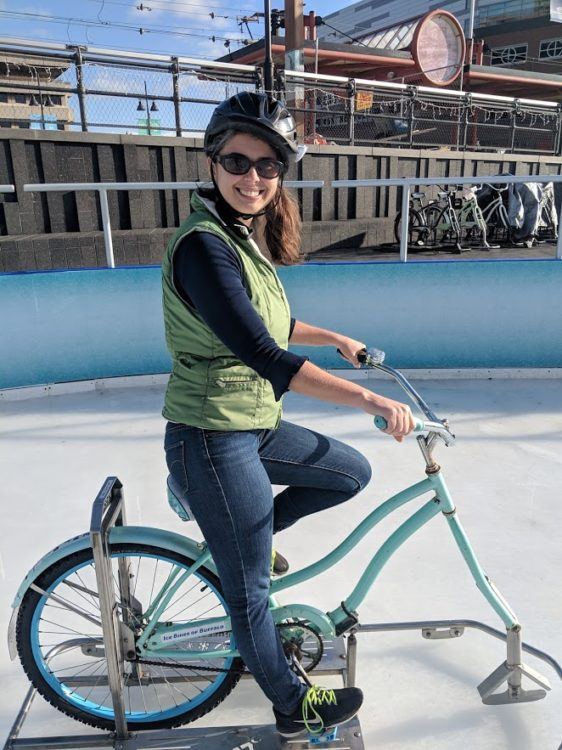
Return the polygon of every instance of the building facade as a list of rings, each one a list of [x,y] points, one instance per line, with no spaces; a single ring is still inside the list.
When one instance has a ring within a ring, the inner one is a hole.
[[[515,67],[555,74],[562,72],[562,24],[551,19],[550,0],[479,0],[476,4],[474,38],[484,40],[484,64],[492,66]],[[351,41],[350,37],[364,44],[375,31],[380,41],[382,31],[389,29],[388,38],[391,47],[400,26],[437,8],[450,11],[459,21],[468,37],[469,31],[470,2],[466,0],[445,0],[437,4],[428,0],[417,0],[407,5],[399,0],[362,0],[325,17],[326,25],[319,27],[317,36],[326,41]]]
[[[53,61],[47,59],[39,61],[35,58],[28,59],[21,55],[5,55],[0,56],[0,127],[51,130],[68,130],[74,119],[73,111],[69,102],[70,94],[64,91],[71,88],[71,84],[57,79],[69,66],[59,60]]]

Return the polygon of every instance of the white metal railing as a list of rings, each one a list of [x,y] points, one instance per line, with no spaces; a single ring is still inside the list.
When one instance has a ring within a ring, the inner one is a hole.
[[[253,73],[257,68],[253,65],[243,65],[236,63],[219,62],[197,58],[149,53],[116,50],[104,48],[80,45],[84,60],[99,59],[103,61],[108,60],[139,60],[169,65],[176,61],[185,65],[192,65],[197,67],[235,72],[239,71]],[[8,48],[38,50],[44,51],[48,54],[49,50],[71,59],[76,45],[52,42],[40,42],[22,38],[0,37],[0,46]]]
[[[0,193],[11,193],[15,192],[15,187],[12,185],[0,185]]]
[[[562,182],[562,175],[492,175],[468,177],[418,177],[374,179],[336,180],[326,183],[322,180],[284,181],[287,187],[309,189],[328,187],[333,188],[358,188],[399,186],[403,188],[401,210],[400,261],[407,262],[408,255],[409,208],[411,188],[416,185],[434,186],[447,185],[511,184],[525,182],[549,183]],[[107,192],[111,190],[127,191],[140,190],[193,190],[208,183],[200,181],[189,182],[97,183],[62,183],[24,184],[23,189],[27,192],[84,191],[95,191],[99,193],[107,266],[113,269],[115,265]],[[562,260],[562,212],[560,210],[556,259]],[[0,190],[4,187],[8,189],[4,192],[14,192],[13,186],[0,186]]]
[[[484,102],[494,102],[506,104],[519,104],[551,109],[556,112],[559,103],[544,100],[508,97],[507,96],[477,93],[448,89],[439,89],[435,87],[421,86],[416,86],[416,91],[445,99],[458,100],[466,97],[467,93],[471,93],[472,101],[476,103],[480,100]],[[347,77],[336,76],[298,71],[285,70],[285,79],[295,81],[314,81],[344,85],[349,84],[351,79]],[[383,89],[400,93],[408,91],[412,85],[388,81],[354,78],[355,85],[362,88]]]
[[[95,191],[99,193],[107,266],[114,269],[115,265],[107,191],[113,190],[125,191],[142,190],[193,190],[208,183],[204,181],[190,181],[188,182],[168,182],[116,183],[109,182],[91,183],[60,183],[24,184],[23,188],[25,192],[88,191]],[[288,187],[301,188],[307,189],[324,187],[324,180],[297,181],[288,180],[283,183]]]
[[[488,184],[492,185],[528,182],[542,183],[555,182],[562,182],[562,175],[491,175],[489,176],[457,177],[420,177],[373,179],[335,180],[330,183],[331,188],[354,188],[399,186],[403,187],[401,211],[400,260],[406,263],[408,251],[409,207],[411,188],[415,185],[433,186],[446,185],[479,185]],[[556,259],[562,260],[562,209],[559,218],[558,237],[556,253]]]

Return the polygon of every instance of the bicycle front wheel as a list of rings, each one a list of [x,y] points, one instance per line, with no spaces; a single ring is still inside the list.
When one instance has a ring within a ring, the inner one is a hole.
[[[84,723],[104,729],[114,729],[115,722],[101,629],[99,599],[92,553],[89,549],[65,557],[45,571],[35,583],[44,593],[28,590],[21,604],[17,625],[17,646],[22,665],[33,684],[45,699],[64,713]],[[206,714],[226,697],[240,679],[243,663],[240,658],[226,657],[209,660],[189,658],[190,650],[224,650],[234,646],[231,633],[219,633],[174,645],[174,658],[153,659],[150,665],[137,656],[122,662],[125,716],[130,729],[149,729],[173,727],[190,722]],[[111,557],[116,603],[120,620],[125,620],[133,631],[140,634],[146,621],[144,616],[160,590],[175,577],[191,566],[194,561],[166,549],[144,545],[122,544],[111,547]],[[168,623],[194,623],[203,618],[229,616],[218,578],[206,568],[200,568],[179,587],[159,620]],[[124,608],[119,587],[119,563],[127,560],[129,605]]]
[[[429,205],[426,211],[426,221],[430,231],[433,243],[437,246],[457,245],[460,240],[456,229],[451,222],[451,218],[446,210],[441,209],[437,206]]]

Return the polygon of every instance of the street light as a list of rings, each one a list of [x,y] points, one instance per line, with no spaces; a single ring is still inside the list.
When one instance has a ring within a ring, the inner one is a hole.
[[[137,109],[137,111],[141,112],[146,110],[147,114],[147,127],[148,135],[151,135],[151,121],[150,112],[158,112],[159,110],[155,101],[153,99],[150,108],[148,100],[147,85],[145,80],[144,82],[145,99],[146,107],[139,98]]]
[[[41,129],[44,130],[45,126],[44,105],[39,73],[34,67],[33,70],[37,79],[37,83],[39,94],[39,101],[34,94],[31,95],[29,105],[31,107],[40,105],[41,117]]]

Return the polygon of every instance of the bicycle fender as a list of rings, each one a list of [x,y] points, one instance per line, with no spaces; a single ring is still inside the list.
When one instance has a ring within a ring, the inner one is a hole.
[[[113,527],[110,532],[110,543],[127,543],[142,544],[161,547],[195,559],[199,557],[205,548],[203,544],[185,536],[166,530],[150,527],[127,526]],[[62,543],[50,551],[39,560],[26,575],[19,588],[12,604],[12,608],[16,609],[20,604],[26,592],[34,581],[47,569],[52,565],[67,556],[91,547],[90,533],[86,532]],[[213,561],[210,559],[205,566],[212,572],[218,575]]]
[[[307,620],[316,626],[317,630],[326,638],[333,638],[336,634],[334,624],[327,614],[310,605],[292,604],[280,606],[271,609],[271,613],[277,625],[288,619]]]

